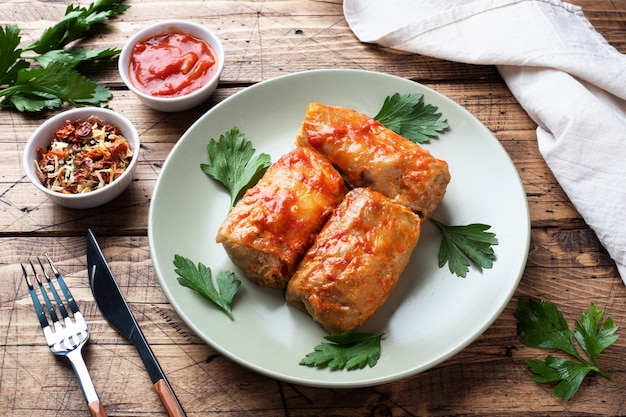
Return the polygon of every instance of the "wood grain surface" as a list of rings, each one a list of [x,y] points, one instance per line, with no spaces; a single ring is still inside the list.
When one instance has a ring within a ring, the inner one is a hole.
[[[26,140],[40,123],[57,112],[27,114],[0,109],[0,386],[0,414],[9,417],[90,415],[69,363],[52,355],[44,341],[18,264],[47,251],[64,275],[90,325],[91,337],[84,353],[108,416],[167,416],[135,349],[103,321],[88,287],[84,244],[87,227],[94,230],[113,271],[145,335],[189,416],[549,416],[626,415],[626,339],[625,335],[601,355],[600,364],[612,377],[611,381],[597,376],[586,379],[577,395],[567,403],[551,395],[552,386],[535,384],[524,360],[545,357],[546,352],[523,346],[517,336],[514,311],[520,297],[540,298],[557,303],[571,323],[594,302],[619,324],[626,325],[626,289],[611,259],[570,202],[538,152],[534,124],[515,100],[494,67],[467,65],[402,53],[358,42],[346,24],[340,0],[314,1],[272,1],[130,0],[131,7],[93,37],[79,41],[80,47],[121,47],[131,35],[148,24],[167,18],[193,19],[215,31],[225,44],[226,62],[218,91],[197,109],[177,114],[160,113],[146,108],[122,85],[114,63],[100,63],[86,68],[90,76],[111,88],[115,94],[109,105],[135,122],[142,139],[141,155],[135,181],[117,200],[96,209],[71,210],[56,206],[35,189],[25,176],[21,159]],[[230,361],[197,337],[172,310],[152,270],[147,234],[149,202],[163,162],[178,139],[197,118],[220,101],[253,84],[288,73],[320,68],[353,68],[384,72],[420,82],[461,104],[487,126],[508,151],[522,179],[529,202],[532,230],[528,263],[516,293],[500,316],[477,340],[446,362],[408,379],[368,388],[338,390],[306,387],[273,380]],[[3,0],[0,4],[0,25],[18,24],[25,45],[62,17],[68,3],[88,5],[90,1],[40,0]],[[622,53],[626,52],[626,0],[576,0],[599,32]]]

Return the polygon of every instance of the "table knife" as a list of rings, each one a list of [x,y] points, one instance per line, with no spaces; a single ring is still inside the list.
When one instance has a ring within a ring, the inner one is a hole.
[[[169,417],[185,417],[186,415],[163,372],[120,291],[119,287],[112,274],[92,231],[88,229],[87,238],[87,264],[90,286],[96,302],[102,314],[112,327],[132,342],[137,349],[157,393],[167,412]]]

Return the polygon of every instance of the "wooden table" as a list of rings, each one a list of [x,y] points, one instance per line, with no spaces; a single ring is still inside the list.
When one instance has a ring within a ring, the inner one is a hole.
[[[536,297],[557,303],[571,323],[594,302],[619,324],[626,325],[626,289],[612,261],[563,192],[538,152],[534,124],[513,98],[494,67],[467,65],[400,53],[358,42],[344,20],[341,1],[186,1],[130,0],[131,8],[98,35],[82,43],[96,48],[121,47],[134,32],[165,17],[196,20],[214,30],[225,43],[226,63],[219,88],[210,100],[194,110],[178,114],[159,113],[144,106],[122,85],[113,62],[88,69],[91,76],[111,88],[115,94],[109,105],[135,122],[143,141],[136,179],[122,197],[97,209],[67,210],[51,203],[27,181],[21,161],[25,141],[40,123],[55,112],[31,114],[0,110],[0,322],[0,413],[5,416],[88,416],[83,397],[67,361],[55,358],[44,343],[18,263],[48,251],[64,274],[90,324],[91,336],[85,357],[109,416],[166,416],[135,349],[103,321],[88,287],[84,244],[87,227],[94,230],[140,325],[189,416],[369,416],[626,415],[626,336],[602,354],[600,363],[613,378],[589,377],[573,400],[566,402],[551,396],[551,386],[534,383],[524,359],[545,357],[546,352],[521,345],[513,315],[519,297]],[[198,338],[178,317],[163,294],[152,268],[147,237],[148,206],[160,169],[172,146],[199,116],[228,96],[260,81],[312,68],[352,68],[379,71],[411,79],[447,95],[478,117],[498,138],[512,157],[526,188],[532,223],[532,238],[527,266],[516,294],[492,326],[472,344],[446,362],[411,378],[369,388],[334,390],[298,386],[264,377],[228,360]],[[21,28],[23,44],[29,43],[62,16],[69,0],[4,0],[0,5],[0,25],[15,23]],[[599,32],[621,52],[626,52],[626,0],[577,0]]]

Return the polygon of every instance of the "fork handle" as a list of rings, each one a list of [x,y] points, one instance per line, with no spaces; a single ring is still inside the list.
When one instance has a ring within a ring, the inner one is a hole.
[[[100,401],[90,376],[82,354],[82,345],[78,348],[68,353],[67,356],[69,358],[88,405],[89,410],[91,413],[92,417],[108,417]]]
[[[88,408],[92,416],[93,417],[107,417],[107,415],[102,404],[100,400],[95,400],[88,404]]]

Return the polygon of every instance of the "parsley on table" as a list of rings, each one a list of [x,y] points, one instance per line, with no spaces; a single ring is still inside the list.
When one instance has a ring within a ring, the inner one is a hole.
[[[87,34],[91,30],[92,26],[106,22],[107,20],[120,14],[130,7],[123,4],[125,0],[97,0],[86,8],[84,7],[69,5],[66,10],[64,17],[52,27],[46,29],[37,41],[25,48],[27,50],[31,50],[40,54],[54,50],[62,49],[71,42],[80,38]]]
[[[204,173],[223,184],[229,192],[231,200],[229,205],[233,206],[243,194],[247,188],[251,187],[271,164],[271,159],[269,155],[264,153],[254,156],[255,150],[252,145],[237,128],[237,126],[221,135],[218,141],[212,138],[207,146],[210,164],[200,164]]]
[[[103,86],[99,86],[95,82],[88,80],[76,71],[59,62],[55,62],[44,68],[25,69],[19,72],[14,84],[0,92],[0,96],[4,95],[5,99],[1,104],[6,107],[10,106],[5,101],[20,111],[39,111],[45,108],[53,108],[60,107],[64,101],[74,106],[85,104],[98,104],[109,99],[112,94]]]
[[[441,119],[442,113],[437,113],[438,107],[423,102],[423,94],[403,94],[395,93],[391,96],[386,97],[382,107],[379,112],[374,118],[389,129],[406,138],[416,143],[426,143],[433,137],[446,130],[449,126],[446,119]]]
[[[575,360],[559,358],[549,355],[544,361],[538,360],[527,360],[526,363],[536,375],[533,379],[539,383],[558,382],[554,389],[553,394],[567,401],[576,393],[586,375],[591,372],[595,372],[608,379],[611,377],[598,367],[597,359],[601,352],[615,342],[619,338],[616,333],[618,326],[613,324],[613,320],[609,317],[602,321],[605,312],[592,303],[588,312],[582,312],[580,320],[575,321],[574,330],[570,329],[562,313],[555,304],[544,301],[520,299],[515,314],[518,321],[517,332],[523,344],[531,347],[560,350]],[[583,357],[578,351],[574,339],[585,353],[587,358]]]
[[[447,263],[451,272],[461,277],[466,277],[471,262],[479,268],[489,269],[492,268],[495,255],[492,245],[498,245],[498,240],[495,233],[487,232],[491,226],[483,224],[477,223],[459,226],[449,226],[430,218],[431,222],[436,225],[441,232],[442,238],[438,254],[438,262],[440,269]]]
[[[175,255],[174,261],[175,271],[179,276],[178,281],[180,285],[193,289],[210,300],[220,308],[232,319],[233,315],[231,305],[234,297],[238,291],[241,281],[236,278],[233,272],[223,270],[218,273],[216,277],[217,289],[214,284],[211,269],[199,262],[197,266],[189,259],[179,255]]]
[[[117,49],[106,49],[101,51],[87,50],[64,50],[69,43],[88,34],[94,25],[102,23],[126,10],[129,6],[122,4],[125,0],[98,0],[87,8],[69,5],[66,10],[65,15],[56,25],[46,29],[36,41],[22,49],[19,45],[21,40],[19,28],[15,25],[8,25],[4,28],[0,27],[0,101],[0,107],[32,112],[60,107],[65,101],[73,106],[86,105],[97,105],[110,99],[112,95],[108,89],[83,76],[76,68],[83,62],[114,57],[121,52]],[[30,67],[34,63],[38,63],[37,67]]]
[[[371,367],[375,366],[380,356],[380,342],[385,332],[373,334],[354,332],[345,332],[340,334],[330,335],[325,336],[325,339],[333,343],[328,343],[324,342],[315,347],[313,352],[309,353],[300,361],[300,365],[323,368],[327,367],[334,370],[340,370],[345,369],[350,370],[361,369],[368,365]]]
[[[86,61],[98,60],[116,57],[119,53],[119,49],[108,48],[103,50],[53,50],[32,58],[44,69],[53,63],[60,62],[64,64],[69,68],[73,68]]]

